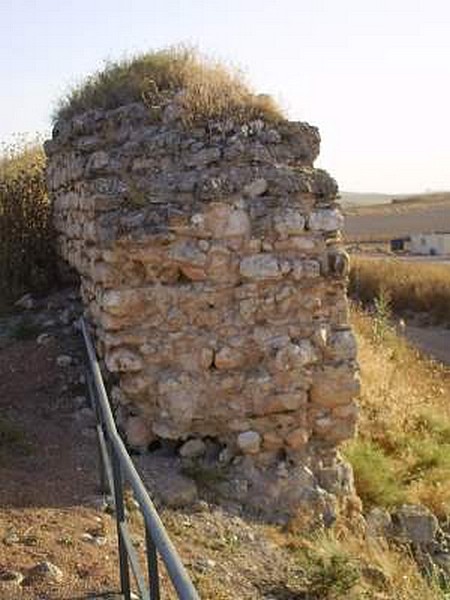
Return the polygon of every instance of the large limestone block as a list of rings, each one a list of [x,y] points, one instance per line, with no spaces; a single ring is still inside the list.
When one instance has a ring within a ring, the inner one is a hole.
[[[316,371],[313,384],[310,392],[311,402],[320,406],[333,408],[332,407],[349,404],[354,397],[360,392],[360,382],[359,375],[353,367],[346,364],[337,366],[325,365]]]
[[[240,272],[242,276],[251,280],[278,279],[282,278],[282,274],[278,260],[273,254],[259,254],[258,255],[248,256],[242,259],[240,266]]]
[[[309,217],[308,221],[309,229],[313,231],[318,231],[333,232],[342,229],[344,222],[343,214],[337,209],[321,209],[312,212]]]

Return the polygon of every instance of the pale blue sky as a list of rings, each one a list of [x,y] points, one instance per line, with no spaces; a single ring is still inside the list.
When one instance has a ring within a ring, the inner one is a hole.
[[[450,189],[450,0],[444,0],[183,0],[0,0],[0,141],[9,140],[14,132],[49,132],[51,108],[70,85],[102,65],[103,60],[183,42],[195,44],[203,51],[243,67],[257,91],[271,93],[286,107],[291,118],[302,119],[319,126],[322,136],[322,153],[318,164],[335,176],[344,191],[419,192],[429,189]]]

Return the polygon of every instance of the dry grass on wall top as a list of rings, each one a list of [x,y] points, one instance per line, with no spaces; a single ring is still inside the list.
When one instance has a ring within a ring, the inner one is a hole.
[[[450,267],[446,265],[412,262],[408,262],[393,258],[375,258],[352,256],[352,266],[350,276],[350,294],[364,303],[371,303],[377,297],[383,294],[388,295],[392,308],[396,311],[403,311],[407,310],[427,313],[437,323],[450,323]]]
[[[359,309],[354,306],[352,319],[358,338],[362,383],[362,391],[360,401],[361,411],[358,437],[346,445],[344,451],[354,468],[357,489],[366,509],[378,505],[390,507],[404,502],[425,504],[440,518],[447,518],[450,512],[450,371],[441,365],[425,359],[387,324],[380,333],[380,324]]]
[[[23,145],[22,141],[18,145],[6,148],[0,158],[0,278],[2,282],[1,301],[6,301],[25,291],[44,289],[51,284],[55,271],[55,257],[53,243],[54,234],[51,221],[51,209],[47,193],[45,177],[45,158],[41,145],[32,143]]]
[[[107,63],[103,69],[93,74],[78,86],[73,88],[60,103],[54,115],[54,119],[67,118],[94,108],[111,109],[136,101],[142,101],[151,109],[160,108],[179,91],[178,100],[182,110],[182,120],[188,125],[196,121],[205,121],[224,118],[232,118],[239,122],[263,117],[268,120],[278,121],[283,118],[282,112],[270,96],[256,94],[250,89],[241,73],[218,62],[204,57],[198,52],[189,48],[175,47],[143,54],[116,62]]]

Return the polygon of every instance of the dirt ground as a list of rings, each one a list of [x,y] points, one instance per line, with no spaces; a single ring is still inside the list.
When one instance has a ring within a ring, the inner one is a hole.
[[[83,425],[78,405],[83,386],[73,379],[81,375],[81,356],[75,333],[71,336],[52,335],[44,344],[37,344],[36,339],[12,339],[0,349],[0,514],[0,575],[10,571],[20,572],[26,578],[21,586],[0,581],[0,597],[4,600],[20,598],[87,598],[95,592],[117,589],[115,562],[114,523],[110,517],[92,505],[100,500],[97,482],[96,448],[94,438],[81,435]],[[50,561],[63,571],[63,580],[59,583],[39,579],[26,581],[29,569],[43,561]],[[100,553],[96,544],[82,540],[85,533],[100,534],[107,540]],[[57,357],[69,353],[73,360],[70,378],[66,369],[57,365]],[[25,330],[17,331],[19,337],[25,337]]]
[[[116,599],[119,587],[114,516],[105,511],[104,498],[99,494],[97,474],[97,452],[92,420],[83,398],[83,352],[80,336],[72,325],[73,315],[67,317],[67,296],[46,302],[52,309],[42,308],[0,318],[0,600],[71,600]],[[229,510],[211,501],[202,501],[198,506],[182,509],[161,508],[160,513],[168,532],[203,599],[220,600],[256,599],[289,600],[307,598],[304,593],[304,573],[295,559],[277,540],[279,536],[276,529],[260,522],[253,521],[236,510]],[[129,520],[134,544],[139,553],[144,547],[142,520],[138,511],[129,507]],[[50,562],[62,571],[62,580],[31,576],[33,567],[44,561]],[[176,597],[162,568],[162,599],[172,599]],[[13,571],[25,579],[20,583],[7,581]],[[60,366],[61,356],[71,356],[71,365]],[[43,341],[38,337],[43,332],[51,334]]]
[[[114,517],[105,508],[104,498],[99,494],[97,455],[92,416],[88,411],[83,378],[83,350],[80,336],[73,324],[76,316],[69,293],[45,301],[34,309],[0,317],[0,600],[119,600],[118,568]],[[299,546],[311,547],[308,538],[295,537],[295,542],[282,528],[262,522],[247,514],[238,506],[228,505],[206,493],[191,507],[175,509],[159,506],[160,516],[191,577],[203,600],[322,600],[324,594],[311,592],[309,575],[298,554]],[[127,503],[129,524],[135,546],[142,559],[144,546],[143,525],[139,512],[131,500]],[[60,578],[31,576],[34,567],[46,561],[60,569]],[[174,600],[176,596],[162,567],[162,600]],[[448,359],[448,330],[434,332],[432,340],[438,339]],[[433,328],[417,328],[411,324],[406,330],[423,340]],[[435,352],[435,341],[424,350]],[[9,581],[14,574],[18,574],[20,582]],[[369,597],[387,599],[385,593]],[[136,462],[137,466],[146,456],[142,455]]]
[[[450,329],[444,327],[426,326],[428,327],[406,324],[405,336],[417,347],[424,353],[430,356],[436,360],[450,367]]]

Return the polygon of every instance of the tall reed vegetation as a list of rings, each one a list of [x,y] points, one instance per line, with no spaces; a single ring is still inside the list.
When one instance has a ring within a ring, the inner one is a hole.
[[[374,258],[353,256],[350,277],[350,293],[365,304],[372,302],[383,294],[388,294],[393,310],[401,312],[407,310],[426,313],[437,323],[450,323],[450,266],[436,264],[413,262],[408,262],[393,258]]]
[[[55,274],[54,234],[51,221],[51,209],[46,189],[45,172],[45,157],[42,147],[38,144],[19,143],[6,149],[0,158],[0,279],[2,283],[0,297],[4,302],[25,291],[44,289],[50,285]]]

